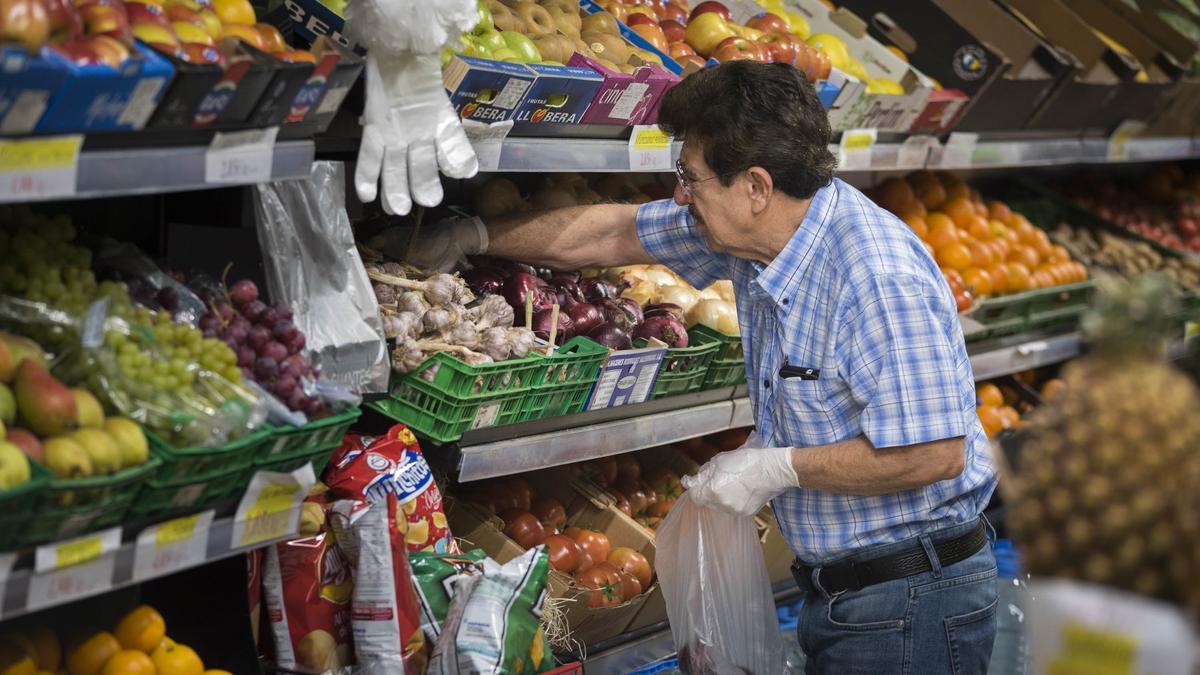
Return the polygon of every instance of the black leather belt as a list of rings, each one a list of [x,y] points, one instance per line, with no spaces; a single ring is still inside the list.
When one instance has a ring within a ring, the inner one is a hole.
[[[820,567],[819,578],[821,587],[830,595],[849,590],[856,591],[871,585],[931,571],[933,567],[923,547],[919,543],[912,549],[864,561],[849,561]],[[976,527],[964,534],[954,538],[934,543],[933,547],[943,568],[971,557],[987,543],[984,527],[981,521]],[[815,568],[803,564],[797,558],[791,566],[793,576],[802,591],[809,592],[815,590],[812,583],[812,573]]]

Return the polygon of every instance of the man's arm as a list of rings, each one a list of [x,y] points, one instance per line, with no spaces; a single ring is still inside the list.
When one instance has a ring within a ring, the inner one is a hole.
[[[533,214],[523,214],[494,219],[486,223],[489,241],[487,251],[491,255],[514,259],[554,269],[578,269],[584,267],[606,267],[655,262],[643,246],[637,233],[637,205],[604,204],[556,209]]]
[[[792,464],[801,487],[860,496],[875,496],[921,488],[938,481],[956,478],[964,469],[965,440],[960,437],[881,449],[875,448],[863,435],[843,442],[808,448],[792,448]]]

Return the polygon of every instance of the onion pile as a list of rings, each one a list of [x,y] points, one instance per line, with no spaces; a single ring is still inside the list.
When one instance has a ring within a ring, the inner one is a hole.
[[[729,280],[718,281],[702,291],[697,291],[688,282],[661,265],[632,265],[602,271],[603,277],[613,284],[624,288],[620,297],[630,299],[646,308],[647,317],[651,315],[653,309],[664,309],[681,321],[689,328],[700,324],[727,335],[740,336],[740,331],[732,285]]]

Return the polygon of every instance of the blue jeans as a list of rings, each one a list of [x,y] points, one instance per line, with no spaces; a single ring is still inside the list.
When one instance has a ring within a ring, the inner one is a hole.
[[[966,533],[977,524],[971,521],[895,544],[868,547],[849,557],[861,561],[922,545],[931,559],[932,571],[831,595],[814,580],[815,591],[807,596],[798,621],[799,642],[807,658],[806,675],[882,675],[895,673],[907,675],[986,674],[996,630],[997,585],[996,561],[989,544],[970,558],[942,568],[932,544]]]

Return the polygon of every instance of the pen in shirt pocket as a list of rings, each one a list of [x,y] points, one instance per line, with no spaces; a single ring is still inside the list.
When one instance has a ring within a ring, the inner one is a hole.
[[[782,366],[778,374],[784,379],[797,378],[804,380],[818,380],[820,376],[820,370],[816,368],[798,366],[790,365],[786,357]]]

